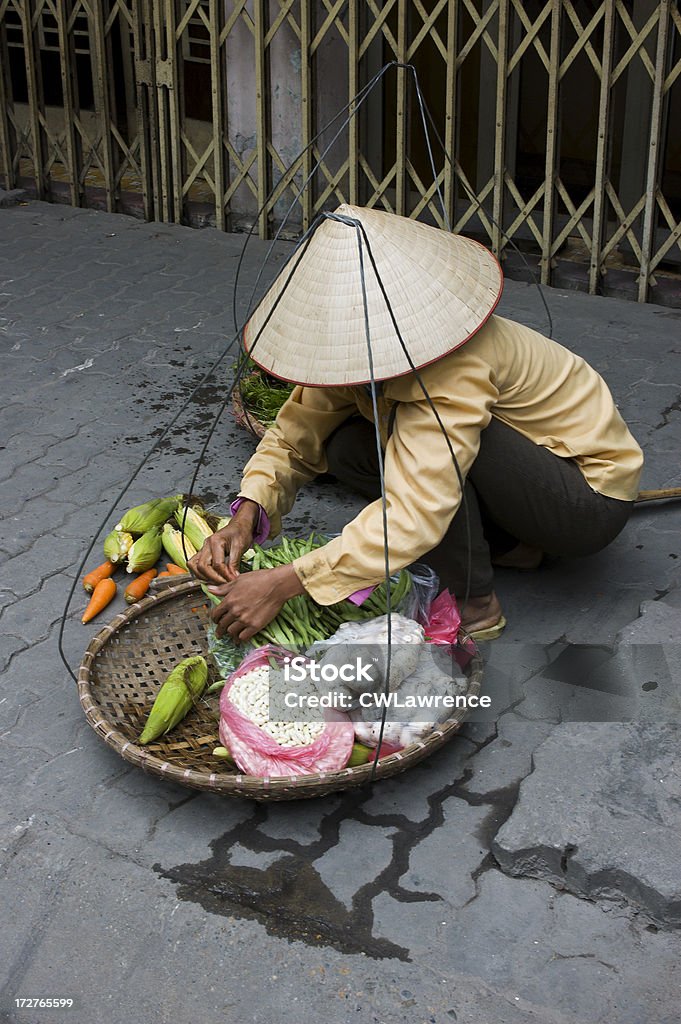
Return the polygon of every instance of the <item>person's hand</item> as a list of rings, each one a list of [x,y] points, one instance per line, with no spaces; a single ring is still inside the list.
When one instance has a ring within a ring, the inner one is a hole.
[[[285,601],[298,594],[304,593],[304,588],[291,565],[283,565],[276,568],[252,571],[240,576],[236,580],[209,587],[210,592],[224,599],[211,612],[211,618],[216,624],[216,632],[218,639],[228,633],[236,643],[244,643],[275,618]]]
[[[259,514],[259,506],[253,501],[244,501],[228,524],[208,538],[199,552],[188,561],[188,567],[195,576],[209,583],[221,584],[227,581],[235,581],[239,576],[239,567],[243,554],[252,545],[255,527]]]

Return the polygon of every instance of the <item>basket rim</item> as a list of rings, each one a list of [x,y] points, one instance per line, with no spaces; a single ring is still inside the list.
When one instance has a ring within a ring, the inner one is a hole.
[[[280,791],[283,798],[296,799],[296,790],[301,790],[300,796],[315,796],[368,782],[372,775],[373,763],[307,775],[262,777],[233,773],[200,772],[195,769],[180,767],[153,754],[124,736],[115,724],[108,719],[93,697],[92,666],[97,655],[116,634],[128,624],[161,604],[200,591],[200,583],[194,580],[167,587],[155,594],[145,597],[118,614],[90,640],[79,667],[77,681],[79,700],[88,723],[105,743],[126,760],[157,776],[188,786],[221,794],[259,799]],[[468,713],[465,707],[430,732],[426,738],[379,759],[372,779],[388,777],[418,762],[444,745],[460,728]],[[483,669],[480,653],[474,644],[467,696],[480,694]],[[471,638],[463,632],[464,641]]]

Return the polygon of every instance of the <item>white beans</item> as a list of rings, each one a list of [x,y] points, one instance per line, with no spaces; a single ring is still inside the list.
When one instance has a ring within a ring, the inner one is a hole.
[[[238,678],[232,685],[229,691],[229,697],[236,707],[281,746],[303,746],[314,742],[324,730],[324,722],[285,722],[269,720],[269,668],[264,665],[253,669]]]

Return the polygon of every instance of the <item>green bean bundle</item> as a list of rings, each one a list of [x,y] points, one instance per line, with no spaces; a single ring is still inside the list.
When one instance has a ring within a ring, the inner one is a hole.
[[[359,607],[347,599],[329,606],[318,605],[309,595],[301,595],[287,601],[276,618],[250,641],[258,646],[268,642],[283,643],[286,636],[286,645],[308,647],[316,640],[328,639],[343,621],[361,621],[385,614],[387,610],[387,592],[384,580]],[[299,540],[282,536],[279,545],[266,549],[254,544],[255,555],[251,566],[253,570],[269,568],[289,563],[326,543],[326,539],[313,533],[306,540]],[[407,570],[402,570],[397,578],[391,579],[391,608],[396,611],[411,589],[411,577]]]
[[[362,621],[386,614],[388,596],[385,579],[359,607],[347,599],[329,606],[321,606],[306,594],[297,596],[286,601],[277,616],[250,640],[251,646],[258,647],[270,643],[288,647],[307,648],[316,641],[328,639],[344,621]],[[282,537],[277,545],[266,549],[257,544],[253,545],[253,556],[248,567],[253,571],[289,564],[296,559],[325,544],[327,539],[313,533],[305,540]],[[412,577],[404,568],[398,575],[391,578],[390,585],[391,611],[400,611],[412,587]],[[209,593],[204,586],[204,591],[214,604],[218,604],[220,599]]]

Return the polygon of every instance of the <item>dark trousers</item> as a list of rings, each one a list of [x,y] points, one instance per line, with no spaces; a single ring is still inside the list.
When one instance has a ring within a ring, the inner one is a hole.
[[[492,559],[511,550],[519,541],[552,555],[581,556],[595,553],[609,544],[624,528],[634,503],[604,496],[594,491],[587,483],[574,460],[559,457],[494,418],[481,435],[480,450],[468,474],[464,489],[466,508],[462,502],[439,546],[417,559],[430,565],[439,575],[441,588],[447,587],[460,598],[464,597],[470,563],[470,597],[488,595],[493,589]],[[373,501],[380,497],[380,491],[374,425],[363,419],[354,418],[341,426],[327,441],[328,472],[357,493]]]

